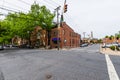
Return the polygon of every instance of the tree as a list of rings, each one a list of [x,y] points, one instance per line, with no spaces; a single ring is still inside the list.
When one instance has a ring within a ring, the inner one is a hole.
[[[96,42],[98,43],[102,43],[102,39],[100,39]]]
[[[50,43],[50,33],[53,26],[54,28],[53,20],[55,16],[55,15],[50,12],[51,11],[47,9],[46,6],[39,6],[38,4],[34,3],[31,7],[31,9],[28,15],[32,17],[34,20],[32,23],[34,23],[34,26],[41,26],[43,30],[44,29],[47,31],[47,35],[46,35],[48,39],[48,46]]]
[[[52,28],[55,25],[53,24],[53,20],[55,16],[55,15],[50,12],[51,11],[46,8],[46,6],[39,6],[39,4],[36,4],[36,2],[35,1],[33,5],[31,5],[31,9],[30,10],[29,13],[27,13],[25,14],[25,13],[19,12],[19,13],[9,13],[5,19],[4,22],[2,22],[2,26],[4,25],[4,23],[9,23],[9,29],[8,29],[9,31],[7,31],[7,32],[10,32],[8,35],[9,36],[9,38],[12,38],[12,37],[16,36],[16,35],[24,39],[28,39],[29,36],[28,36],[28,33],[27,33],[28,31],[33,31],[34,28],[35,26],[41,26],[42,27],[42,29],[45,29],[47,31],[48,34],[47,34],[48,35],[48,39],[50,39],[50,32]],[[6,32],[6,31],[4,31],[2,32],[2,35],[5,35],[5,34],[3,34],[3,32]],[[3,40],[3,36],[2,36],[2,39],[0,39],[2,41]],[[8,25],[7,24],[5,26],[8,27]],[[50,41],[50,40],[47,40]],[[3,28],[3,27],[2,27]],[[48,43],[49,43],[49,42]]]
[[[5,21],[0,21],[0,43],[6,43],[7,41],[7,44],[10,40],[12,36],[9,34],[11,34],[10,29],[9,25],[10,27],[10,23],[8,21],[4,20]]]
[[[116,32],[115,36],[117,40],[120,38],[120,34],[119,33],[117,34]]]
[[[105,38],[109,38],[109,36],[105,36]]]
[[[114,39],[114,36],[112,34],[109,38],[110,40]]]

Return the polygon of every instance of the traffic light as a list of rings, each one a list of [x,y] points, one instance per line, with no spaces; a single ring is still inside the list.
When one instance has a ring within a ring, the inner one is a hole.
[[[64,13],[68,12],[67,11],[67,6],[69,5],[65,4],[64,7]]]

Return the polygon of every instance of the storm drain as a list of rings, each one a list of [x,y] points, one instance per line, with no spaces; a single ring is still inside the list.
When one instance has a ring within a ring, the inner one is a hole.
[[[51,79],[52,77],[52,75],[50,74],[48,74],[45,76],[47,80]]]

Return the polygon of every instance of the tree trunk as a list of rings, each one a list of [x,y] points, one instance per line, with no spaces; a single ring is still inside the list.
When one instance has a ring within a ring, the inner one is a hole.
[[[47,32],[48,44],[49,47],[50,45],[50,44],[51,32],[49,29]]]

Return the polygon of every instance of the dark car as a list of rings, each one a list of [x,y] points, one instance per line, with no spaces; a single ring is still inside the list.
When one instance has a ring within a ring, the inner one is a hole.
[[[20,48],[24,48],[33,49],[35,47],[28,45],[30,44],[23,44],[18,47]]]
[[[4,46],[0,44],[0,50],[4,50]]]
[[[86,43],[82,44],[81,43],[80,47],[85,47],[89,45]]]

